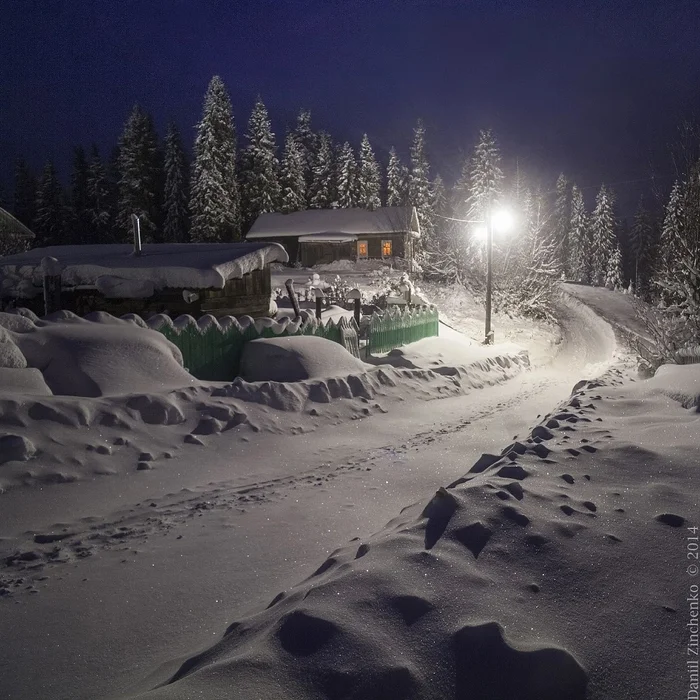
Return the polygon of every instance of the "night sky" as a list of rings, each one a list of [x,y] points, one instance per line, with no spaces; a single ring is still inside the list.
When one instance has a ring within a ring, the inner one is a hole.
[[[365,130],[381,157],[392,144],[406,157],[415,119],[424,118],[433,170],[451,182],[457,176],[463,154],[473,146],[480,127],[494,128],[510,168],[517,158],[522,167],[551,180],[562,170],[583,186],[648,178],[652,165],[661,176],[673,173],[665,152],[681,119],[700,113],[700,5],[699,0],[515,2],[493,0],[454,2],[296,0],[292,2],[249,0],[0,0],[0,179],[10,188],[13,159],[24,154],[35,169],[52,157],[67,181],[73,145],[97,142],[105,151],[115,144],[131,106],[137,102],[153,113],[161,134],[169,118],[177,121],[190,145],[208,80],[218,72],[231,92],[240,136],[257,93],[261,94],[272,115],[279,142],[301,106],[311,109],[314,125],[356,145]],[[616,186],[624,206],[644,183]],[[585,192],[590,203],[595,189]]]

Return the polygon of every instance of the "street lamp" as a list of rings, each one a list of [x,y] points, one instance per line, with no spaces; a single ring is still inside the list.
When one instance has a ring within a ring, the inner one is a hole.
[[[493,232],[505,233],[512,229],[514,223],[514,219],[511,213],[504,209],[492,210],[490,206],[485,221],[479,221],[480,226],[474,232],[480,238],[485,237],[487,258],[487,270],[485,312],[485,335],[484,344],[492,344],[494,339],[491,325],[492,307],[492,268],[493,246]]]

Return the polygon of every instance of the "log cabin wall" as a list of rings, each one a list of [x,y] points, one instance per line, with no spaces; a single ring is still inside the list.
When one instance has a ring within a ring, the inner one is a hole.
[[[247,315],[259,317],[268,315],[271,295],[271,278],[269,266],[262,270],[255,270],[239,279],[228,280],[224,289],[189,289],[199,295],[199,299],[189,304],[183,299],[183,288],[169,288],[157,291],[155,295],[147,299],[112,299],[104,297],[95,289],[71,289],[61,291],[61,308],[82,316],[94,311],[104,311],[117,317],[129,313],[134,313],[146,318],[159,313],[165,313],[174,318],[187,313],[197,318],[205,314],[211,314],[215,316],[238,316]],[[44,314],[44,298],[40,295],[31,299],[18,299],[15,306],[28,308],[39,316]]]
[[[338,260],[344,259],[353,261],[357,259],[357,241],[349,243],[300,243],[301,262],[304,267],[311,267],[318,264],[325,264]],[[407,234],[398,233],[394,234],[378,234],[358,235],[357,240],[367,240],[368,246],[368,259],[382,259],[382,241],[392,241],[392,257],[406,257],[406,253],[411,251],[410,243],[406,244]]]
[[[356,246],[354,242],[347,243],[300,243],[301,257],[302,266],[309,267],[319,264],[325,264],[343,259],[350,260],[354,260],[356,256]]]

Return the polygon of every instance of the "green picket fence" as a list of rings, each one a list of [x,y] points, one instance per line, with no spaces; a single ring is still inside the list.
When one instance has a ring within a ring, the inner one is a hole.
[[[307,314],[302,319],[277,322],[270,319],[253,320],[247,316],[239,320],[230,316],[219,320],[209,315],[197,320],[190,316],[182,316],[174,320],[165,315],[157,315],[145,322],[139,317],[130,314],[125,317],[145,327],[158,331],[180,349],[185,367],[198,379],[216,381],[231,381],[239,374],[242,354],[246,343],[256,339],[300,335],[313,335],[341,344],[356,357],[360,357],[359,330],[354,319],[341,318],[338,322],[331,320],[324,323]],[[403,311],[396,307],[382,314],[373,314],[369,327],[368,348],[370,353],[386,352],[396,347],[438,334],[438,311],[432,308],[416,308]]]
[[[313,335],[345,345],[348,350],[359,357],[358,331],[354,319],[341,318],[338,322],[331,320],[324,324],[309,316],[300,321],[278,322],[255,322],[251,319],[238,320],[231,317],[218,321],[212,317],[205,317],[198,322],[192,317],[181,317],[174,322],[166,316],[158,315],[149,320],[145,325],[160,332],[181,350],[185,367],[196,377],[203,380],[232,381],[239,373],[243,348],[247,342],[260,338],[269,338],[296,335]]]
[[[397,307],[388,309],[384,314],[374,314],[371,320],[368,346],[370,354],[387,352],[393,349],[419,340],[426,337],[437,336],[439,331],[439,317],[437,309],[430,307],[425,307],[402,310]]]

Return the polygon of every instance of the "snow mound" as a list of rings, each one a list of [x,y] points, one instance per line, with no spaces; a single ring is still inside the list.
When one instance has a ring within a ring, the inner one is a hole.
[[[0,464],[11,461],[27,461],[35,454],[36,450],[32,442],[27,437],[11,434],[0,434]]]
[[[241,377],[249,382],[271,381],[276,382],[294,382],[317,378],[327,378],[364,372],[368,369],[367,365],[352,355],[339,344],[316,336],[298,336],[294,337],[266,338],[256,340],[245,344],[241,361]]]
[[[306,580],[276,595],[266,609],[231,623],[219,643],[186,661],[167,683],[138,697],[163,700],[195,697],[224,698],[233,686],[240,698],[371,698],[375,700],[442,698],[481,700],[574,700],[627,697],[674,697],[687,690],[687,677],[673,660],[687,644],[687,579],[679,583],[673,564],[684,551],[684,527],[697,511],[696,463],[687,457],[697,451],[697,414],[669,410],[666,398],[657,396],[640,403],[635,391],[611,371],[604,380],[579,382],[572,397],[523,438],[495,454],[482,455],[464,477],[404,511],[377,534],[334,551]],[[630,665],[625,639],[641,640],[635,650],[640,663]],[[601,614],[591,615],[591,601],[605,601]]]
[[[196,381],[182,366],[181,352],[160,333],[140,328],[132,323],[110,317],[107,323],[88,321],[63,312],[42,321],[37,321],[33,332],[11,334],[28,365],[41,371],[48,386],[54,394],[86,397],[113,396],[133,393],[136,388],[142,392],[155,392],[190,385]]]
[[[684,408],[700,408],[700,364],[677,365],[673,364],[668,364],[660,367],[652,378],[645,383],[645,388],[664,394],[681,403]]]
[[[27,363],[24,357],[14,341],[10,333],[0,325],[0,368],[21,369],[26,368]]]
[[[455,374],[457,369],[494,362],[503,366],[509,366],[513,362],[521,362],[528,366],[528,353],[522,348],[513,344],[502,344],[490,346],[478,345],[462,335],[460,339],[456,333],[448,337],[429,337],[390,351],[385,357],[374,360],[375,364],[387,364],[414,369],[430,369],[439,373]]]
[[[39,370],[35,368],[24,368],[18,369],[14,368],[0,367],[0,394],[4,396],[14,394],[25,396],[38,395],[50,395],[53,393],[46,383],[43,376]]]

